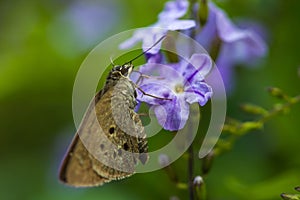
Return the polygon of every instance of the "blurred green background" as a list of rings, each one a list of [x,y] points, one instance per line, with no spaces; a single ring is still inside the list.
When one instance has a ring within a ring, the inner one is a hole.
[[[133,28],[146,26],[156,21],[156,16],[162,9],[165,1],[117,0],[73,1],[43,0],[15,1],[1,0],[0,5],[0,160],[0,198],[5,200],[22,199],[73,199],[168,199],[173,196],[177,196],[181,199],[187,199],[187,193],[176,189],[163,170],[144,174],[138,174],[124,180],[113,182],[97,188],[83,189],[75,189],[64,186],[57,179],[58,167],[64,153],[75,131],[72,115],[72,89],[76,74],[84,58],[97,44],[111,35]],[[275,117],[262,130],[249,134],[238,141],[233,150],[216,159],[209,175],[206,179],[210,199],[230,200],[239,199],[280,199],[279,195],[283,192],[292,192],[294,187],[300,184],[300,162],[299,151],[300,131],[299,127],[300,105],[295,105],[287,115]],[[249,119],[237,109],[240,103],[249,102],[269,107],[277,101],[266,93],[265,88],[269,86],[278,86],[291,95],[299,94],[300,81],[297,71],[300,65],[299,48],[300,29],[299,25],[300,13],[300,0],[221,0],[216,2],[233,18],[249,18],[258,22],[266,29],[269,54],[259,68],[252,69],[240,67],[236,69],[237,86],[233,94],[228,100],[228,115],[240,119]],[[182,158],[176,168],[184,181],[186,172],[186,159]],[[201,170],[196,168],[198,174]]]

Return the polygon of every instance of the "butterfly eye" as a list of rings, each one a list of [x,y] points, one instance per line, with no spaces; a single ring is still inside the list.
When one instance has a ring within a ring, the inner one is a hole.
[[[128,71],[128,67],[127,66],[123,66],[120,71],[121,71],[122,75],[127,75]]]
[[[115,66],[112,71],[113,71],[114,74],[119,73],[120,73],[125,76],[127,76],[129,67],[126,65],[122,65],[124,66]]]

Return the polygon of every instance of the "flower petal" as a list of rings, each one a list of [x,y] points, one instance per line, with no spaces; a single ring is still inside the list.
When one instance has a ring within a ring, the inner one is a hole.
[[[204,77],[209,73],[212,67],[212,61],[208,55],[204,54],[193,54],[189,61],[199,74]],[[190,66],[189,64],[188,68]]]
[[[171,1],[167,2],[164,10],[160,13],[159,18],[157,22],[149,26],[148,28],[136,31],[132,37],[124,42],[118,47],[121,49],[126,49],[132,47],[136,43],[141,40],[143,40],[143,44],[142,46],[144,51],[148,50],[148,49],[164,35],[166,34],[168,30],[183,30],[191,28],[196,25],[195,21],[191,20],[176,20],[183,16],[186,12],[188,8],[189,2],[186,0],[176,0],[175,2]],[[155,54],[159,52],[161,46],[161,42],[147,52],[149,54]]]
[[[227,14],[223,12],[224,11],[217,7],[212,3],[211,2],[210,7],[211,11],[215,13],[216,17],[216,24],[218,32],[219,37],[224,41],[227,42],[231,42],[239,39],[245,37],[245,31],[240,29],[234,25],[228,17]]]
[[[146,30],[144,29],[140,29],[134,32],[132,37],[121,43],[119,46],[120,49],[126,49],[130,48],[136,44],[138,42],[142,40],[146,32]]]
[[[179,30],[186,30],[196,26],[196,24],[194,20],[175,20],[170,23],[169,24],[167,27],[168,30],[174,30],[172,31]]]
[[[144,35],[143,38],[143,42],[142,47],[143,51],[147,51],[148,54],[157,54],[159,51],[161,47],[162,41],[157,44],[154,47],[153,44],[154,44],[166,34],[168,30],[160,27],[151,27],[150,29],[149,27],[149,32]],[[152,48],[149,50],[150,46]]]
[[[183,75],[186,79],[185,85],[191,83],[195,80],[200,81],[202,81],[207,74],[208,74],[212,67],[212,62],[209,56],[205,54],[193,54],[189,61],[189,63],[184,72]]]
[[[148,63],[162,63],[163,59],[163,55],[160,53],[154,54],[150,54],[146,53],[145,56]]]
[[[233,52],[231,56],[234,61],[239,63],[244,62],[249,62],[250,65],[254,60],[265,55],[267,51],[267,47],[265,43],[256,33],[252,32],[248,32],[245,36],[245,37],[233,43],[229,43],[223,46],[224,51],[228,51]]]
[[[227,94],[230,94],[232,91],[234,87],[235,83],[234,68],[233,70],[234,65],[233,60],[230,56],[229,58],[227,51],[221,51],[219,57],[218,55],[218,59],[216,61],[216,67],[212,69],[215,70],[219,70],[220,73],[222,77],[223,83],[224,83]],[[211,79],[212,83],[213,81],[212,85],[218,85],[218,83],[216,83],[221,81],[217,79]],[[218,90],[220,88],[214,88],[214,91]],[[214,92],[217,93],[219,92]]]
[[[143,41],[143,51],[145,51],[149,49],[156,42],[163,36],[165,35],[168,30],[163,27],[163,24],[156,23],[149,27],[143,28],[138,30],[134,32],[132,37],[125,41],[120,44],[119,47],[121,49],[126,49],[130,48],[140,41]],[[161,45],[161,41],[160,43],[156,45],[149,51],[147,53],[151,54],[155,54],[159,52]]]
[[[219,36],[224,42],[229,43],[236,43],[234,48],[238,48],[238,50],[234,52],[236,53],[243,52],[240,54],[244,54],[245,55],[238,56],[243,58],[249,56],[246,54],[253,54],[259,56],[261,56],[265,54],[267,49],[266,45],[262,38],[257,34],[254,31],[246,29],[241,29],[232,23],[232,22],[228,17],[221,9],[217,8],[214,6],[212,6],[212,10],[214,10],[216,14],[216,23],[218,31]]]
[[[184,16],[187,11],[189,4],[190,3],[186,0],[178,0],[174,1],[170,1],[166,2],[164,9],[159,15],[159,19],[163,19],[167,18],[172,19],[177,19],[183,16]]]
[[[171,64],[165,65],[167,64],[153,63],[149,63],[148,61],[148,63],[140,67],[140,72],[149,76],[151,77],[147,78],[144,78],[143,84],[149,83],[158,84],[165,84],[170,85],[175,84],[179,82],[182,83],[184,79],[184,76],[177,69],[181,64],[182,63]]]
[[[216,20],[216,16],[215,11],[214,13],[212,9],[211,11],[211,6],[215,6],[211,3],[209,5],[209,15],[206,23],[202,28],[200,32],[196,37],[196,40],[208,51],[209,51],[212,45],[214,40],[216,39],[217,33]],[[197,6],[196,8],[198,9],[198,5],[195,6]]]
[[[267,46],[261,37],[257,33],[252,30],[248,29],[242,29],[232,23],[232,22],[224,11],[211,2],[209,4],[209,16],[208,20],[206,24],[203,28],[201,33],[197,37],[197,41],[203,45],[209,50],[214,47],[214,41],[221,40],[222,44],[219,50],[218,56],[216,59],[216,63],[222,75],[226,88],[227,92],[232,88],[234,80],[233,80],[233,67],[237,64],[253,64],[253,61],[257,61],[257,58],[261,57],[265,55],[267,51]]]
[[[209,85],[202,81],[196,81],[198,82],[194,82],[193,85],[190,85],[185,88],[185,92],[184,93],[186,102],[187,102],[190,104],[197,102],[202,106],[206,104],[209,99],[211,98],[212,94],[212,89]]]
[[[152,105],[158,105],[166,103],[167,102],[168,103],[172,100],[168,100],[160,99],[161,98],[166,98],[174,100],[175,96],[172,90],[165,82],[158,80],[156,81],[158,82],[147,83],[140,86],[140,87],[147,95],[143,94],[142,92],[138,90],[138,95],[137,99],[140,101],[142,101]],[[150,95],[152,95],[158,97],[160,98],[157,98],[149,96]]]
[[[186,123],[187,120],[189,115],[189,105],[185,102],[183,98],[178,98],[176,97],[170,102],[163,104],[154,106],[154,111],[158,120],[158,121],[164,129],[172,131],[178,130],[183,128]]]

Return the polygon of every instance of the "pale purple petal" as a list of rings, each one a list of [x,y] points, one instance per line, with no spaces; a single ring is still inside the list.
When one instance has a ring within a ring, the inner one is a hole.
[[[127,49],[133,47],[137,42],[141,41],[143,42],[143,46],[142,48],[144,52],[154,45],[155,43],[156,42],[164,36],[168,30],[164,28],[159,25],[154,25],[153,27],[149,27],[141,29],[138,30],[134,32],[132,37],[125,41],[120,44],[119,47],[121,49]],[[156,45],[149,51],[147,53],[151,54],[155,54],[159,51],[161,46],[161,42]]]
[[[167,27],[168,30],[174,30],[172,31],[179,30],[186,30],[196,26],[196,24],[194,20],[175,20],[170,23],[169,24]]]
[[[132,37],[120,44],[119,47],[121,49],[126,49],[130,48],[136,44],[138,42],[142,40],[143,40],[144,37],[147,32],[147,29],[142,29],[138,30],[134,32]]]
[[[212,95],[212,89],[209,85],[202,81],[198,81],[194,83],[192,84],[194,85],[190,85],[185,88],[185,100],[190,104],[198,102],[201,106],[205,105]]]
[[[153,47],[153,43],[154,44],[165,35],[166,35],[167,31],[166,29],[158,28],[153,27],[155,28],[149,28],[149,33],[143,36],[143,42],[142,47],[143,51],[147,51],[148,54],[157,54],[159,51],[161,47],[162,41],[157,44]],[[147,50],[151,47],[152,47],[148,52]]]
[[[171,85],[171,83],[177,82],[181,82],[185,79],[184,78],[180,72],[181,71],[177,71],[176,67],[181,66],[180,64],[171,64],[165,65],[167,64],[153,63],[148,63],[140,67],[140,72],[144,74],[146,74],[150,76],[150,78],[144,78],[143,84],[150,83],[158,84],[157,83],[163,84],[167,83],[167,85]]]
[[[260,36],[263,40],[263,41],[267,41],[269,38],[269,33],[266,27],[259,23],[255,21],[248,19],[239,19],[236,21],[239,28],[248,30],[249,31],[253,32]]]
[[[232,42],[240,39],[246,37],[247,32],[238,28],[230,21],[228,17],[222,10],[218,9],[216,9],[216,24],[219,36],[224,42]]]
[[[224,52],[227,48],[231,53],[232,51],[232,59],[239,63],[244,62],[248,63],[246,64],[251,64],[254,60],[261,57],[265,55],[267,51],[267,47],[265,43],[256,33],[252,32],[248,32],[246,36],[246,37],[234,42],[235,43],[230,43],[226,44],[226,47],[224,44]]]
[[[204,80],[204,77],[208,74],[212,67],[212,62],[210,58],[210,57],[205,54],[193,54],[189,61],[189,63],[186,68],[182,75],[185,77],[185,85],[191,84],[196,81],[200,81]]]
[[[162,67],[165,67],[162,64],[154,62],[149,62],[145,64],[140,67],[139,70],[142,74],[145,74],[149,76],[160,76],[161,72],[160,71]]]
[[[188,67],[189,63],[187,60],[182,60],[177,63],[168,64],[168,66],[172,67],[176,72],[182,76],[184,76],[184,73],[186,73],[187,65]]]
[[[142,39],[141,38],[135,37],[131,37],[131,38],[121,43],[119,46],[120,49],[127,49],[132,47],[138,42]]]
[[[227,44],[232,46],[228,49],[230,49],[232,53],[238,60],[243,61],[247,61],[247,58],[250,57],[249,60],[250,59],[256,56],[260,57],[266,54],[267,48],[265,43],[261,37],[257,34],[254,32],[250,30],[244,29],[243,30],[236,27],[229,21],[229,19],[225,20],[223,19],[218,26],[219,27],[223,27],[218,29],[219,30],[219,34],[223,41],[227,43]]]
[[[153,54],[146,53],[145,56],[147,60],[148,63],[162,63],[163,59],[163,55],[161,53]]]
[[[186,0],[178,0],[174,1],[168,1],[165,5],[164,9],[159,15],[159,19],[167,19],[165,18],[173,19],[177,19],[183,16],[184,16],[187,11],[189,4],[190,3]]]
[[[207,50],[211,49],[210,48],[217,36],[216,16],[215,12],[213,12],[210,7],[214,5],[210,3],[209,6],[210,10],[208,18],[206,23],[205,26],[201,27],[201,29],[200,33],[196,36],[196,40]],[[196,5],[197,10],[198,9],[198,5]]]
[[[178,97],[175,97],[172,101],[161,105],[157,105],[153,107],[158,121],[164,129],[172,131],[178,130],[183,128],[186,123],[187,120],[189,115],[189,106],[187,102],[182,98]]]
[[[221,44],[216,61],[217,66],[223,78],[226,87],[227,93],[232,87],[234,82],[233,78],[233,67],[237,64],[243,64],[250,65],[259,58],[265,55],[267,51],[267,45],[259,35],[253,31],[249,29],[242,29],[233,24],[224,11],[216,6],[211,2],[209,5],[209,16],[208,20],[206,24],[203,28],[200,34],[196,38],[200,43],[206,47],[208,51],[212,48],[217,48],[219,44],[214,42],[220,40]]]
[[[143,41],[142,47],[144,51],[148,50],[151,46],[167,33],[168,30],[185,30],[196,26],[195,22],[192,20],[179,20],[178,18],[182,17],[186,12],[188,8],[189,2],[186,0],[177,0],[175,1],[171,1],[166,3],[165,9],[160,13],[158,21],[147,28],[141,31],[135,32],[132,38],[122,43],[120,46],[121,49],[126,49],[131,47],[137,42],[141,40]],[[162,43],[160,43],[156,45],[152,49],[148,51],[148,54],[155,54],[159,52]]]
[[[210,71],[212,67],[212,61],[208,55],[204,54],[193,54],[189,61],[191,65],[188,66],[190,66],[192,65],[201,76],[205,77]],[[189,70],[188,68],[187,70]]]
[[[234,74],[234,68],[233,70],[234,64],[234,60],[231,56],[233,55],[229,55],[227,50],[221,50],[221,51],[216,61],[216,66],[220,73],[222,77],[226,90],[226,92],[231,92],[233,88],[235,81],[233,74]],[[212,69],[215,70],[216,70],[216,68]],[[219,80],[214,80],[217,81],[221,81]],[[219,88],[214,88],[217,89]]]
[[[141,89],[147,94],[155,95],[157,97],[172,99],[176,98],[172,90],[166,83],[167,82],[160,81],[156,81],[158,82],[147,83],[140,86]],[[170,100],[164,100],[146,95],[142,94],[141,91],[138,90],[138,95],[137,99],[140,101],[142,101],[152,105],[159,105],[162,103],[169,103],[172,101]]]
[[[260,57],[266,54],[267,48],[265,43],[261,37],[253,31],[246,29],[241,29],[234,25],[225,13],[220,9],[212,5],[212,9],[216,14],[216,23],[218,31],[219,36],[222,40],[224,42],[232,46],[228,49],[231,54],[235,55],[236,59],[242,61],[247,61],[247,59],[251,59],[256,56]]]

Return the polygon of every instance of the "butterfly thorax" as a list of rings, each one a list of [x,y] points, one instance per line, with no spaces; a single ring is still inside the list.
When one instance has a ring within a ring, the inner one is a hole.
[[[124,82],[132,82],[129,79],[129,75],[130,75],[133,68],[133,65],[131,64],[125,64],[123,65],[118,65],[114,66],[107,77],[105,85],[102,91],[102,95],[103,94],[110,88],[114,87],[119,81]],[[126,83],[124,89],[126,89],[130,88],[130,94],[131,92],[134,96],[135,92],[134,85],[131,83],[130,84]],[[127,80],[127,81],[125,80],[126,78]],[[132,91],[131,89],[132,87]]]
[[[123,107],[127,107],[130,109],[134,109],[137,103],[136,102],[136,92],[134,84],[132,81],[125,77],[121,77],[113,87],[113,93],[114,95],[112,97],[113,99],[116,98],[115,102],[121,106]],[[113,107],[113,104],[112,105]]]

